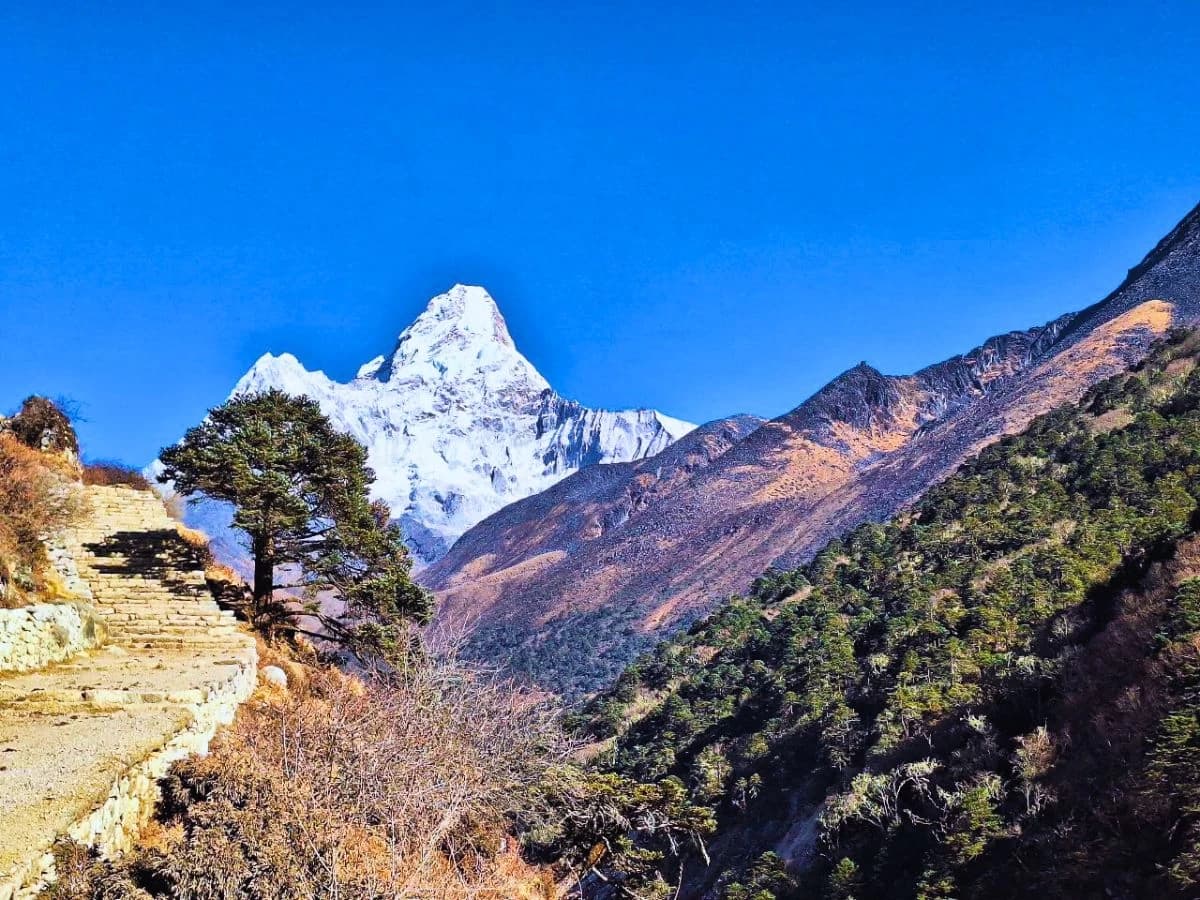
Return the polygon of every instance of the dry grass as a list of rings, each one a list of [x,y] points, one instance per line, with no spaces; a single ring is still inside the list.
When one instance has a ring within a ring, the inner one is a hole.
[[[189,527],[180,522],[175,522],[175,529],[179,536],[192,548],[200,552],[205,559],[210,558],[211,554],[208,537],[203,531]]]
[[[385,897],[500,898],[516,900],[554,897],[551,874],[522,862],[506,829],[511,814],[531,803],[549,768],[570,756],[552,712],[492,678],[422,657],[387,679],[354,677],[264,644],[262,662],[282,666],[290,677],[287,690],[260,689],[205,756],[178,763],[164,783],[164,806],[153,841],[116,868],[110,867],[92,883],[121,883],[128,896],[179,898],[183,900],[332,897],[348,900]]]
[[[82,477],[84,484],[88,485],[109,486],[119,485],[147,491],[151,490],[152,486],[145,476],[138,470],[118,462],[108,461],[102,461],[85,464],[83,468]]]
[[[82,496],[73,477],[73,465],[63,456],[31,449],[11,434],[0,434],[0,606],[15,606],[23,604],[29,595],[50,585],[47,561],[41,536],[61,529],[77,521],[85,509]]]

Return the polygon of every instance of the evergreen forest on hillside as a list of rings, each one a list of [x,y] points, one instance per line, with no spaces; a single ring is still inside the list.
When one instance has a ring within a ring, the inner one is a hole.
[[[641,658],[577,717],[576,727],[595,742],[596,766],[636,781],[677,784],[717,818],[704,855],[692,848],[657,872],[684,883],[683,897],[711,888],[728,900],[822,896],[831,898],[1197,896],[1200,878],[1200,544],[1196,540],[1200,478],[1200,335],[1175,332],[1139,367],[1095,386],[1079,404],[1058,409],[989,448],[893,522],[865,525],[826,546],[807,566],[762,576],[750,592]],[[635,890],[646,873],[624,875],[618,859],[608,875]]]

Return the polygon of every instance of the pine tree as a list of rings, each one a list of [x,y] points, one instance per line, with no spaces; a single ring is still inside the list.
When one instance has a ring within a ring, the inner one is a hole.
[[[180,443],[162,451],[160,482],[172,482],[176,491],[199,500],[198,494],[233,504],[233,526],[245,533],[254,568],[249,611],[252,622],[272,634],[281,629],[305,633],[279,591],[298,593],[308,601],[304,611],[320,622],[320,637],[337,641],[356,653],[386,656],[397,649],[406,623],[427,623],[433,610],[431,597],[410,579],[411,563],[397,524],[388,521],[387,507],[368,498],[374,474],[366,465],[366,450],[355,439],[336,430],[315,401],[274,390],[237,397],[210,411],[204,422],[188,431]],[[318,599],[339,601],[343,612],[335,616]]]

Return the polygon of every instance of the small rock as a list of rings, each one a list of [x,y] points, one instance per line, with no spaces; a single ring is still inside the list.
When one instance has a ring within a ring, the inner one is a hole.
[[[286,689],[288,681],[286,673],[278,666],[271,665],[261,668],[261,675],[267,683],[273,686]]]

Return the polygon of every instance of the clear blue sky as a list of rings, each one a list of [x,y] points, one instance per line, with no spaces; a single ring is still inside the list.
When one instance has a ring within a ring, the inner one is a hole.
[[[1040,3],[1019,4],[865,3],[837,11],[831,3],[227,4],[5,3],[0,10],[0,407],[8,411],[28,392],[71,396],[83,406],[86,452],[143,464],[218,401],[262,351],[288,351],[340,378],[384,350],[430,296],[456,281],[486,284],[502,306],[519,345],[561,392],[595,406],[651,405],[696,421],[744,410],[771,416],[791,408],[833,375],[863,359],[888,372],[905,372],[970,347],[990,334],[1040,322],[1100,298],[1200,196],[1200,14],[1195,3]]]

